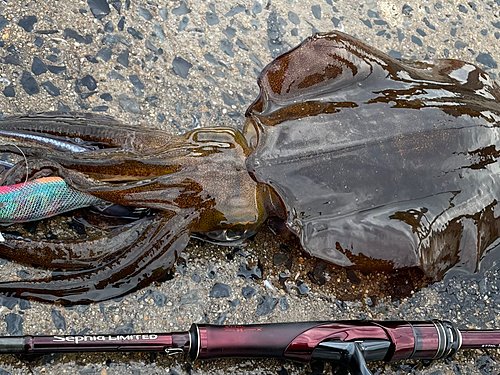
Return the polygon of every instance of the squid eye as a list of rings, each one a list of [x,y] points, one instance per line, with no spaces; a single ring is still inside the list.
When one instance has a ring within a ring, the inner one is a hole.
[[[240,230],[227,229],[201,233],[197,233],[195,236],[212,243],[224,245],[236,244],[240,243],[244,240],[256,234],[256,229],[252,229]]]

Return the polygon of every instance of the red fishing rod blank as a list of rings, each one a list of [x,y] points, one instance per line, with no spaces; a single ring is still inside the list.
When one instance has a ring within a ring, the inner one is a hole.
[[[193,324],[188,332],[135,334],[63,335],[47,336],[22,336],[0,337],[0,353],[11,354],[34,354],[78,352],[163,352],[168,355],[185,354],[194,359],[208,359],[234,357],[249,358],[279,358],[302,362],[319,361],[327,361],[346,366],[353,375],[371,375],[366,363],[373,361],[383,361],[392,362],[410,359],[436,360],[453,356],[459,349],[500,349],[500,330],[460,330],[448,321],[433,320],[412,322],[402,321],[348,321],[261,324],[251,325],[201,325]]]

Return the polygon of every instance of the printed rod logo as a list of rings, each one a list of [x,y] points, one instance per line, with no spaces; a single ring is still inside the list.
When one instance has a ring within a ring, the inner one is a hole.
[[[131,334],[129,335],[94,335],[72,336],[54,336],[53,339],[54,342],[73,342],[77,344],[81,342],[96,341],[125,341],[148,340],[154,340],[159,337],[155,334]]]

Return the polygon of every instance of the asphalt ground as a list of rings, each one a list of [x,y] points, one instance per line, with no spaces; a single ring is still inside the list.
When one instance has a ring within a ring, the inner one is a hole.
[[[84,111],[112,115],[127,124],[155,126],[176,134],[201,126],[230,126],[242,129],[245,110],[258,95],[257,76],[267,63],[314,33],[337,29],[352,35],[397,58],[424,60],[455,58],[475,63],[497,78],[500,53],[500,1],[420,1],[406,3],[395,1],[241,1],[237,2],[179,1],[111,1],[108,7],[98,0],[72,1],[0,1],[0,110],[3,116],[59,110]],[[0,299],[0,334],[56,334],[130,332],[157,332],[188,329],[192,322],[235,324],[340,319],[448,319],[463,328],[500,328],[499,251],[490,252],[476,275],[452,272],[443,281],[432,283],[416,271],[368,275],[327,266],[323,274],[326,284],[319,286],[313,273],[323,265],[301,252],[294,239],[284,239],[265,228],[256,238],[237,248],[215,246],[196,240],[191,241],[169,279],[133,293],[120,300],[70,308],[7,298]],[[146,354],[70,354],[27,359],[4,355],[0,357],[0,374],[281,374],[330,373],[331,367],[303,366],[274,360],[221,360],[193,362]],[[451,360],[423,363],[374,364],[369,367],[377,374],[498,374],[500,355],[494,351],[478,350],[457,355]],[[37,277],[45,271],[4,261],[0,267],[0,279]],[[35,236],[49,232],[74,235],[66,217],[37,225]],[[240,277],[242,264],[250,268],[261,265],[262,277]],[[230,296],[219,298],[209,297],[214,286],[223,283]],[[280,284],[280,272],[291,276]]]

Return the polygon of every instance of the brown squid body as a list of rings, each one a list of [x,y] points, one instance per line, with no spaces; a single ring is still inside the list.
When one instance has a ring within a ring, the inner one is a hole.
[[[82,303],[118,297],[163,276],[194,231],[218,242],[240,240],[254,233],[269,214],[285,217],[287,226],[299,236],[304,249],[314,256],[342,266],[354,266],[368,270],[420,266],[428,276],[438,278],[455,264],[474,271],[482,254],[498,241],[499,162],[499,88],[482,69],[458,60],[437,60],[433,64],[400,62],[340,32],[316,35],[266,66],[259,79],[260,96],[247,111],[247,122],[243,134],[230,128],[202,128],[175,138],[162,131],[122,125],[110,118],[79,114],[48,114],[0,120],[0,139],[4,139],[2,149],[17,152],[10,144],[15,143],[27,154],[33,175],[47,170],[64,178],[71,186],[116,204],[154,209],[156,214],[117,229],[107,237],[91,239],[86,242],[31,241],[10,236],[0,246],[0,253],[16,261],[66,269],[49,280],[0,283],[0,292],[47,301]],[[12,184],[24,178],[23,164],[7,172],[3,184]]]

